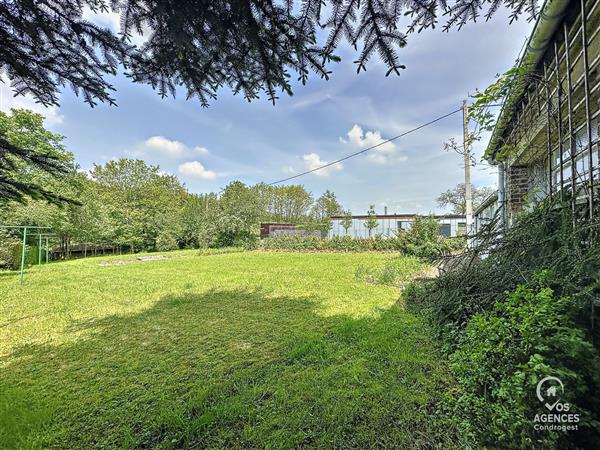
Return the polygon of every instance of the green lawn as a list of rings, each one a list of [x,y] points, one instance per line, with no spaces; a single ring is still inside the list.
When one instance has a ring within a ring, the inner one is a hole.
[[[453,447],[457,435],[434,413],[440,395],[452,388],[448,373],[423,324],[396,304],[399,289],[356,280],[357,268],[381,266],[391,255],[368,253],[359,254],[239,253],[204,255],[188,251],[170,253],[166,260],[100,265],[129,257],[94,258],[53,264],[28,270],[25,287],[19,288],[15,272],[0,273],[0,448],[355,448],[380,447],[420,448]],[[407,272],[419,265],[407,261]]]

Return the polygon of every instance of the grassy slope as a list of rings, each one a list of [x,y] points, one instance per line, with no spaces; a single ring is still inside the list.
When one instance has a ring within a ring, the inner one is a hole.
[[[327,254],[247,253],[201,256],[191,252],[177,252],[169,260],[100,267],[98,263],[119,258],[100,258],[60,263],[29,270],[23,290],[18,287],[15,274],[0,274],[0,447],[213,447],[256,447],[287,448],[299,446],[337,448],[388,446],[426,448],[436,442],[448,447],[454,436],[429,416],[439,393],[447,389],[447,372],[437,356],[421,322],[394,305],[398,295],[396,288],[369,285],[354,280],[356,267],[381,264],[388,256],[376,254]]]

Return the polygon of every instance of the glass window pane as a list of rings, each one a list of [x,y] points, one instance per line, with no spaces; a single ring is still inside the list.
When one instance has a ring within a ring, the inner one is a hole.
[[[440,224],[439,234],[446,237],[450,237],[451,235],[451,225],[449,224]]]

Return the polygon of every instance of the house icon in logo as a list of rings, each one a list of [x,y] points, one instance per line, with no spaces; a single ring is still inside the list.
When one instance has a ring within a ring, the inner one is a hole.
[[[552,386],[546,390],[546,397],[556,397],[557,393],[556,390],[556,386]]]
[[[560,401],[559,397],[564,391],[564,387],[562,381],[556,377],[548,376],[539,381],[537,385],[536,393],[539,400],[548,410],[552,411],[555,407]],[[552,384],[548,387],[545,387],[548,385],[545,383]],[[552,399],[553,403],[550,403],[550,399]]]

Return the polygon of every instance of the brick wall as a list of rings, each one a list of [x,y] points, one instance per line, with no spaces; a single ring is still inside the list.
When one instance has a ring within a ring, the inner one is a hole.
[[[278,230],[295,230],[296,226],[292,224],[284,223],[260,223],[260,237],[263,238],[270,237],[273,233],[273,231]]]
[[[522,208],[525,203],[525,196],[527,195],[529,188],[529,180],[527,167],[521,166],[510,166],[508,173],[508,208],[510,212],[517,212]]]

